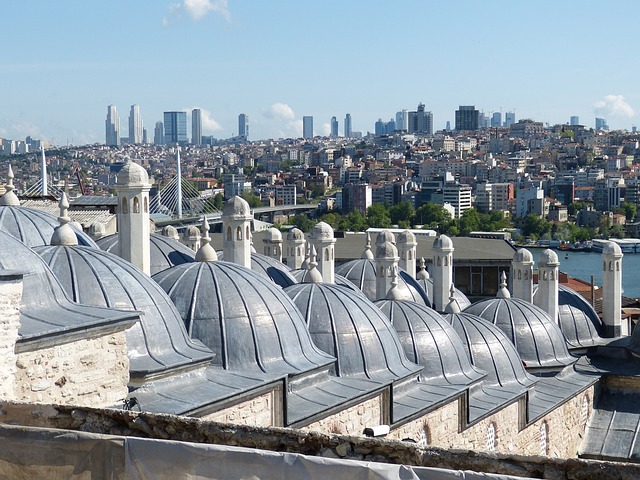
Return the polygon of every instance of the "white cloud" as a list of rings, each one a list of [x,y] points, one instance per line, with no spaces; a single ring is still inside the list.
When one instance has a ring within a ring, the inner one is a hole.
[[[627,103],[622,95],[606,95],[605,97],[594,104],[595,113],[604,118],[619,117],[632,118],[635,114],[634,109]]]
[[[321,125],[321,132],[320,134],[324,136],[329,136],[331,132],[331,127],[330,123],[326,122]]]
[[[288,105],[284,103],[274,103],[263,112],[263,116],[267,119],[270,120],[269,131],[273,132],[277,132],[277,137],[292,137],[296,138],[301,137],[302,131],[302,120],[297,118],[293,109]]]
[[[231,22],[231,15],[228,6],[228,0],[183,0],[182,2],[170,5],[168,16],[163,19],[163,26],[167,27],[174,21],[180,20],[183,11],[194,21],[199,21],[212,12],[221,15],[227,22]]]
[[[223,130],[223,128],[218,121],[215,120],[212,113],[207,110],[197,106],[187,109],[183,109],[187,112],[189,119],[193,109],[201,109],[202,128],[203,134],[210,134],[214,132]]]

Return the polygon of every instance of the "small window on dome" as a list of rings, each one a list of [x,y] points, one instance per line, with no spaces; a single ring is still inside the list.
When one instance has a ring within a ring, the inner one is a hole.
[[[140,213],[140,205],[138,197],[134,197],[133,202],[133,213]]]
[[[236,240],[242,240],[242,231],[241,227],[237,227],[236,236]]]
[[[128,211],[128,202],[126,196],[122,201],[122,213],[126,214],[130,213]]]
[[[148,199],[146,196],[144,199],[144,213],[149,213]]]
[[[250,239],[250,230],[248,225],[246,228],[246,237],[245,237],[246,239]]]
[[[227,241],[231,241],[232,239],[232,231],[230,226],[228,226],[227,229]]]

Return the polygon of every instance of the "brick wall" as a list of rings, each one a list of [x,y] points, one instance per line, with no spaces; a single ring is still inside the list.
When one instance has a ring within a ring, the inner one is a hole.
[[[17,354],[15,378],[15,394],[9,397],[21,402],[50,403],[68,404],[84,406],[104,406],[119,405],[128,393],[129,363],[124,332],[110,334]]]

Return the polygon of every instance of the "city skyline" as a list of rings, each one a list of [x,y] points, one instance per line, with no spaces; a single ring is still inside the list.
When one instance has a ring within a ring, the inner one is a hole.
[[[630,1],[619,1],[605,8],[593,1],[531,9],[529,5],[497,1],[489,5],[463,1],[452,5],[410,1],[400,7],[385,4],[375,8],[357,3],[283,1],[271,4],[217,0],[192,0],[176,3],[143,1],[132,4],[121,0],[88,6],[78,0],[57,4],[37,0],[28,4],[13,1],[4,9],[7,16],[5,69],[0,85],[7,94],[0,102],[0,138],[21,139],[28,135],[57,144],[104,143],[104,109],[111,104],[126,113],[130,105],[139,105],[146,126],[163,120],[163,112],[202,110],[202,134],[226,139],[238,134],[238,114],[242,112],[252,119],[251,139],[302,137],[302,116],[315,117],[314,135],[330,135],[331,117],[339,119],[341,133],[346,112],[352,114],[352,131],[373,131],[376,120],[394,118],[398,111],[415,109],[420,102],[433,114],[433,131],[442,130],[460,105],[473,105],[487,116],[515,110],[516,116],[552,124],[567,123],[576,115],[584,125],[594,128],[596,117],[605,119],[611,129],[631,129],[638,121],[640,94],[633,83],[639,68],[632,62],[621,62],[624,51],[635,43]],[[111,34],[128,29],[134,21],[141,59],[122,54],[131,50],[131,36]],[[390,42],[379,42],[381,32],[397,32]],[[326,24],[342,34],[327,39]],[[313,62],[313,75],[305,73]],[[60,27],[51,35],[51,24]],[[455,17],[455,24],[441,20]],[[597,30],[600,41],[591,40]],[[287,73],[293,67],[299,75]]]

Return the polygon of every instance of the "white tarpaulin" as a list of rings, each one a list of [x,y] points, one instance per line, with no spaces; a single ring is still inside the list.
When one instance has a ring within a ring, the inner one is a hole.
[[[515,480],[524,478],[497,475],[349,460],[326,458],[290,453],[281,453],[237,447],[100,435],[69,431],[0,425],[0,479],[95,480],[280,480],[304,479],[357,480]]]

